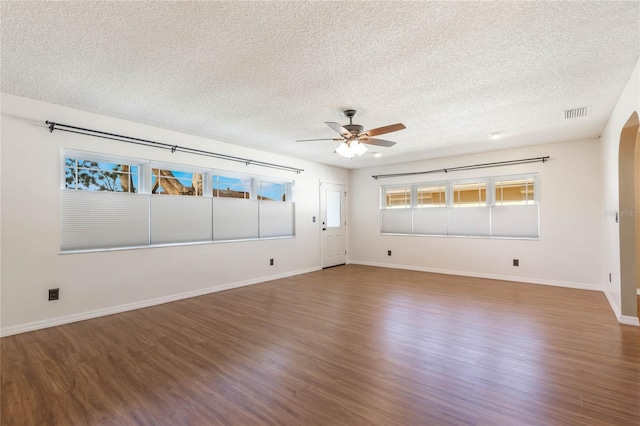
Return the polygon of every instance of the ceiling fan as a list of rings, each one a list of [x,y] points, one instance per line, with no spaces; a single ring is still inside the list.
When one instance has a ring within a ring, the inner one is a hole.
[[[388,147],[395,146],[396,142],[375,138],[373,137],[380,135],[401,130],[406,128],[402,123],[398,123],[390,125],[363,131],[363,126],[357,124],[353,124],[352,119],[355,115],[357,111],[352,109],[344,110],[344,115],[349,119],[350,123],[343,126],[335,122],[325,122],[326,125],[340,134],[340,138],[328,138],[297,140],[296,142],[331,140],[341,143],[335,152],[345,157],[350,158],[362,155],[367,149],[364,144]]]

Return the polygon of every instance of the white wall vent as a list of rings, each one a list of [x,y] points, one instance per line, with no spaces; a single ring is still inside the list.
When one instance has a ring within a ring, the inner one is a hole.
[[[590,111],[591,107],[589,106],[584,106],[586,107],[581,107],[572,109],[564,110],[563,112],[565,120],[566,119],[570,119],[584,117],[588,115]]]

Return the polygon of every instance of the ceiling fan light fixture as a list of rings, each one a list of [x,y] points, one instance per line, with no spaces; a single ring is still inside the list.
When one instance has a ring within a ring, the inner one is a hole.
[[[367,149],[365,145],[358,142],[359,141],[353,141],[355,142],[351,144],[351,150],[356,154],[354,155],[360,156],[365,153]]]
[[[343,142],[339,145],[339,147],[334,151],[338,154],[344,157],[353,159],[355,156],[359,156],[365,153],[367,150],[366,146],[354,140],[355,141]]]
[[[344,157],[349,158],[353,158],[354,154],[349,146],[346,142],[342,142],[339,146],[335,151],[338,154]]]

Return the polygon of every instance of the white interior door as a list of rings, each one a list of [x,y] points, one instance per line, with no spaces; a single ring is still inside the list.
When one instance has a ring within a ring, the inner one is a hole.
[[[320,203],[321,209],[321,241],[322,267],[325,268],[346,263],[346,194],[344,185],[321,183],[320,188],[321,199]]]

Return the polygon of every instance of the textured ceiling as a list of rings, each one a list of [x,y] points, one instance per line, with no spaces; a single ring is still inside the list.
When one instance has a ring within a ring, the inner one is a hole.
[[[355,168],[464,153],[599,136],[640,55],[639,2],[396,2],[282,2],[2,2],[1,87],[4,92],[337,166]],[[383,136],[398,143],[392,148],[371,147],[368,154],[351,161],[332,153],[337,144],[331,141],[296,143],[296,139],[335,137],[324,121],[347,122],[340,111],[350,108],[360,111],[354,121],[368,129],[402,121],[408,129]],[[562,110],[591,105],[588,117],[564,120]],[[499,131],[505,136],[494,142],[487,135]],[[383,152],[382,158],[374,158],[370,151]]]

